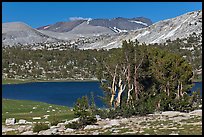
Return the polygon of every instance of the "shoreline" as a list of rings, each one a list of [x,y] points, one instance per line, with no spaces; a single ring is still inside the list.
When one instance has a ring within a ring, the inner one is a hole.
[[[25,79],[27,80],[13,79],[3,79],[2,81],[2,85],[13,84],[24,84],[29,83],[44,82],[99,82],[99,80],[88,79],[86,80],[33,80]]]
[[[13,84],[24,84],[29,83],[44,82],[99,82],[99,80],[88,79],[84,80],[70,80],[72,79],[68,80],[34,80],[24,79],[26,80],[20,79],[2,79],[2,85]],[[193,83],[202,82],[202,78],[201,80],[193,80]]]

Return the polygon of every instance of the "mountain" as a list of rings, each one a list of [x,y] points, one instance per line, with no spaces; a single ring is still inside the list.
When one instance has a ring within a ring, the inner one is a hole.
[[[56,42],[58,42],[61,40],[67,41],[67,45],[77,47],[80,49],[99,49],[103,48],[105,49],[116,48],[121,47],[123,40],[133,40],[133,42],[136,38],[139,42],[152,43],[163,43],[167,40],[174,40],[178,38],[185,38],[194,32],[202,37],[202,10],[190,12],[173,18],[164,20],[152,24],[151,20],[142,17],[134,18],[129,19],[120,17],[112,19],[98,19],[76,20],[68,22],[59,22],[52,25],[48,25],[34,29],[23,23],[16,22],[10,23],[3,23],[2,30],[2,43],[11,45],[17,43],[25,44],[28,43]]]
[[[86,20],[75,20],[77,21],[65,22],[58,22],[52,25],[48,25],[37,28],[37,30],[45,30],[57,32],[67,32],[71,30],[75,27],[84,22]]]
[[[57,40],[56,38],[52,38],[39,32],[39,31],[34,29],[27,25],[21,22],[13,22],[9,23],[3,23],[2,26],[2,43],[6,45],[12,45],[20,43],[21,44],[30,44],[35,43],[52,42],[56,42]]]
[[[123,33],[116,35],[111,35],[111,36],[104,39],[98,40],[93,43],[89,44],[85,44],[79,47],[81,49],[98,49],[102,48],[106,49],[115,48],[121,47],[123,39],[124,40],[129,40],[129,39],[134,41],[136,39],[140,42],[144,42],[148,44],[151,43],[163,43],[168,39],[172,40],[176,40],[178,38],[185,38],[187,37],[194,32],[202,37],[202,11],[200,10],[198,11],[190,12],[177,17],[157,22],[145,28],[137,29],[139,30],[130,31],[127,33]]]
[[[110,19],[94,19],[80,20],[76,20],[68,22],[58,22],[54,24],[44,26],[34,29],[24,23],[20,22],[16,22],[4,23],[2,25],[2,43],[6,45],[12,45],[17,44],[19,43],[24,45],[29,44],[38,43],[53,42],[57,42],[61,40],[66,40],[64,41],[87,37],[90,37],[103,35],[116,34],[122,32],[126,32],[130,30],[133,30],[146,27],[152,24],[151,20],[141,17],[129,19],[118,17],[120,18]]]
[[[57,32],[68,32],[83,23],[89,25],[89,28],[91,25],[93,29],[94,29],[98,29],[93,26],[99,26],[104,27],[113,31],[116,33],[120,31],[121,30],[127,31],[131,30],[135,30],[137,29],[146,27],[152,24],[152,21],[149,19],[143,17],[133,18],[131,19],[119,17],[118,18],[110,19],[98,19],[76,20],[68,22],[58,22],[52,25],[47,25],[42,27],[36,28],[39,30],[45,30]],[[84,32],[86,28],[80,27],[82,28],[78,29],[78,35],[80,32]],[[93,31],[95,30],[91,30]],[[106,31],[105,29],[104,31]]]
[[[68,22],[58,22],[54,24],[41,27],[37,28],[40,32],[46,35],[57,38],[58,39],[66,40],[70,40],[82,37],[89,37],[102,35],[111,34],[117,34],[123,32],[127,32],[131,30],[136,30],[138,29],[147,27],[152,24],[152,20],[143,17],[133,18],[131,19],[119,17],[118,18],[110,19],[90,19],[76,20]]]
[[[49,30],[39,30],[39,32],[40,32],[51,37],[54,37],[58,39],[65,40],[71,40],[82,37],[89,37],[102,35],[109,34],[115,34],[115,32],[110,29],[106,27],[100,26],[94,26],[87,24],[86,20],[85,22],[82,23],[78,25],[71,30],[67,32],[56,32]]]

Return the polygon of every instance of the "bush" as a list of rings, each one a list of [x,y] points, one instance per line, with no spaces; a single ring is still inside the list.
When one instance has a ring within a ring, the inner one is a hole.
[[[171,97],[164,96],[160,99],[162,99],[161,104],[161,110],[164,111],[176,111],[187,112],[192,111],[199,108],[198,106],[202,103],[201,100],[200,93],[198,92],[194,92],[191,96],[187,94],[184,94],[183,97],[181,97],[178,99],[175,98],[175,96]]]
[[[52,121],[51,122],[51,126],[58,126],[56,125],[62,121],[59,120],[54,120]]]
[[[97,109],[94,111],[93,112],[94,115],[98,115],[102,118],[104,119],[108,117],[109,111],[110,110],[104,109]]]
[[[79,121],[77,122],[67,123],[69,124],[65,125],[65,128],[78,129],[82,128],[83,127],[83,123]]]
[[[68,124],[67,127],[76,129],[84,127],[87,125],[95,124],[97,121],[97,120],[93,112],[94,111],[97,109],[94,107],[93,106],[93,102],[92,105],[89,105],[88,98],[87,96],[83,96],[81,99],[79,98],[74,106],[74,109],[73,110],[76,117],[79,117],[79,122],[76,122]]]
[[[61,122],[61,120],[57,119],[55,115],[51,121],[51,124],[49,125],[53,126],[57,126],[57,124]]]
[[[83,125],[91,125],[96,123],[97,121],[96,117],[92,115],[91,116],[87,116],[82,118],[80,118],[80,122],[81,121]]]
[[[33,132],[39,132],[40,131],[49,129],[49,126],[46,124],[42,123],[39,123],[35,124],[33,128]]]

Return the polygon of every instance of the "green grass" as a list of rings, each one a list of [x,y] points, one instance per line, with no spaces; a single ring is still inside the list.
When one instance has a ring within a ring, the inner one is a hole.
[[[168,135],[172,133],[172,132],[177,133],[180,135],[202,135],[202,125],[188,125],[184,123],[186,123],[191,124],[189,123],[194,123],[202,121],[202,118],[200,117],[195,117],[197,118],[193,118],[185,120],[179,121],[183,123],[184,124],[177,123],[179,122],[174,122],[169,120],[165,121],[158,121],[158,120],[151,122],[146,122],[151,124],[150,125],[149,128],[142,129],[145,131],[141,134],[145,134],[147,133],[151,135]],[[168,126],[165,128],[162,127],[164,126],[160,126],[162,124]],[[146,123],[142,123],[143,126]],[[173,128],[175,129],[170,129]],[[159,126],[159,129],[158,127]]]
[[[17,131],[8,131],[8,133],[7,131],[5,135],[18,135],[20,133]]]
[[[123,128],[121,129],[120,129],[119,133],[118,131],[119,134],[127,132],[132,132],[134,130],[127,128]]]
[[[112,132],[108,130],[108,131],[98,134],[100,135],[111,135],[112,133]]]
[[[32,122],[34,121],[39,122],[50,121],[50,122],[54,120],[65,120],[65,119],[69,120],[74,118],[74,112],[70,110],[71,109],[65,106],[61,106],[44,103],[40,102],[28,101],[22,100],[18,100],[2,99],[2,124],[4,124],[7,117],[8,118],[16,118],[17,122],[20,119],[24,119],[29,121]],[[35,120],[31,119],[34,117],[41,117],[41,120]],[[49,119],[44,119],[43,115],[51,115],[47,118]],[[37,109],[33,109],[34,106]],[[29,112],[33,111],[32,112],[32,113]],[[49,111],[51,112],[46,112]],[[54,110],[56,111],[53,111]]]
[[[179,133],[181,135],[202,135],[202,125],[192,125],[194,126],[190,125],[182,125],[184,126],[180,126],[184,128],[185,129],[181,129]]]
[[[157,120],[155,121],[149,122],[151,126],[156,126],[160,125],[158,126],[168,125],[168,124],[174,122],[171,120],[164,120],[166,121],[162,120]],[[164,125],[162,125],[162,124],[163,124]]]
[[[202,121],[202,117],[196,116],[198,117],[194,117],[186,120],[181,120],[181,122],[192,123],[194,123]]]

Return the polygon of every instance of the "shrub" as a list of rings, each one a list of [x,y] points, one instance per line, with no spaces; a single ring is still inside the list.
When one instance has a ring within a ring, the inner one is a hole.
[[[40,131],[49,129],[49,126],[46,124],[42,123],[39,123],[35,124],[33,128],[33,132],[39,132]]]
[[[65,128],[78,129],[82,128],[83,127],[83,123],[79,121],[77,122],[67,123],[69,124],[65,125]]]
[[[56,125],[62,121],[59,120],[54,120],[52,121],[51,122],[51,126],[58,126]]]
[[[80,117],[80,121],[81,121],[83,125],[91,125],[96,123],[97,122],[97,118],[96,120],[95,116],[91,115],[92,116],[88,116],[81,118]]]
[[[93,113],[94,115],[98,115],[102,118],[104,119],[108,117],[109,110],[105,109],[96,109]]]
[[[51,126],[58,126],[56,125],[62,121],[58,119],[57,120],[56,116],[54,116],[50,123]]]
[[[66,126],[71,128],[71,127],[76,129],[81,128],[87,125],[95,124],[97,121],[97,120],[93,112],[94,111],[97,109],[94,107],[93,106],[93,102],[91,106],[89,105],[88,98],[87,96],[83,96],[80,100],[80,97],[75,104],[73,110],[76,117],[79,117],[79,122],[76,122],[68,124],[68,125]]]
[[[75,116],[78,117],[85,117],[89,115],[90,115],[90,111],[87,109],[89,109],[88,98],[87,96],[83,96],[80,100],[80,98],[78,98],[75,104],[73,109],[74,113]]]

